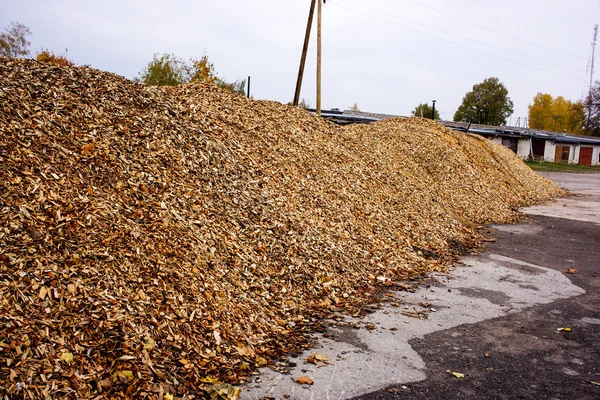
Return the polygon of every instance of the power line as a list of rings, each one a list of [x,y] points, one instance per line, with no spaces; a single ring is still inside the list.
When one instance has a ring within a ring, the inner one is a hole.
[[[423,35],[451,44],[500,59],[527,67],[538,70],[580,81],[580,78],[575,77],[558,72],[534,66],[515,60],[504,57],[457,43],[452,41],[417,30],[380,17],[376,15],[366,13],[343,5],[330,0],[330,3],[343,8],[380,20]]]
[[[581,100],[583,103],[583,100],[585,95],[584,95],[587,85],[585,78],[583,81],[582,88]],[[588,58],[588,60],[586,70],[586,78],[588,74],[590,69],[591,55]]]
[[[493,45],[489,44],[473,39],[463,36],[455,34],[424,24],[411,20],[407,18],[392,14],[383,10],[378,9],[373,7],[362,4],[352,0],[342,0],[352,3],[361,7],[367,8],[380,13],[399,19],[430,29],[452,36],[475,43],[481,45],[486,46],[509,53],[515,54],[519,56],[546,63],[570,69],[581,72],[584,72],[584,70],[579,68],[569,66],[551,61],[549,61],[517,52]]]
[[[477,23],[455,15],[446,12],[438,9],[434,7],[427,5],[415,0],[408,0],[421,6],[451,17],[461,21],[466,22],[473,25],[478,27],[510,38],[519,41],[538,47],[564,55],[582,60],[586,59],[583,57],[577,56],[558,50],[542,45],[520,38],[504,33]]]

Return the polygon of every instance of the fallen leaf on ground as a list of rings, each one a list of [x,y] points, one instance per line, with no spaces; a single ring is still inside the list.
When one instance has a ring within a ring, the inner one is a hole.
[[[70,364],[72,363],[74,359],[74,355],[70,352],[64,352],[60,357],[60,359],[68,364]]]
[[[146,340],[143,346],[145,350],[150,350],[154,349],[155,345],[155,340],[148,336],[147,338],[146,336]]]
[[[134,377],[133,372],[129,370],[122,370],[115,373],[112,378],[113,382],[118,383],[128,383],[132,381],[133,381]]]
[[[238,400],[241,393],[241,388],[234,386],[230,384],[218,384],[216,385],[212,385],[206,388],[206,392],[210,397],[211,400]]]
[[[322,354],[315,353],[310,355],[309,355],[307,359],[306,360],[307,363],[311,363],[317,365],[319,361],[325,364],[328,364],[328,360],[327,356]]]
[[[256,365],[257,367],[261,367],[267,365],[268,361],[264,358],[259,356],[255,358]]]
[[[457,378],[464,378],[466,374],[462,373],[449,370],[445,371],[449,373],[452,375]]]
[[[302,384],[313,385],[313,380],[307,376],[302,376],[294,380],[295,383]]]
[[[578,270],[574,268],[570,268],[566,270],[563,272],[570,274],[574,274],[578,272]]]
[[[565,328],[560,327],[562,328],[557,328],[557,331],[561,332],[565,331],[563,332],[571,332],[572,330],[572,328],[568,327],[563,327]]]
[[[208,376],[200,379],[201,382],[205,383],[209,383],[215,385],[213,384],[218,384],[219,382],[218,378],[212,376]]]

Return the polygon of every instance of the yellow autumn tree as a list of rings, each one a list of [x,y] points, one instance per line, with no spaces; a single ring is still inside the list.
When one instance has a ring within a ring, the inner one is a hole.
[[[533,98],[533,103],[529,105],[529,126],[534,129],[561,132],[565,130],[570,133],[581,133],[583,124],[585,120],[585,114],[583,106],[580,101],[574,102],[567,100],[561,95],[555,98],[551,95],[546,93],[539,93]]]
[[[567,132],[578,133],[582,133],[584,130],[586,115],[583,103],[580,101],[574,102],[569,103],[568,113]]]
[[[69,59],[68,59],[66,55],[58,55],[51,51],[47,49],[44,49],[38,53],[35,60],[42,62],[52,64],[59,66],[73,66],[76,64]]]
[[[187,81],[192,82],[210,83],[212,84],[216,83],[217,79],[215,72],[213,63],[210,62],[206,54],[199,59],[191,59],[189,63],[186,67],[188,76]]]

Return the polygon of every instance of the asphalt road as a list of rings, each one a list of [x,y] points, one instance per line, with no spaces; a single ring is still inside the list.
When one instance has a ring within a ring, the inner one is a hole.
[[[384,305],[376,312],[361,320],[344,320],[330,328],[317,347],[293,360],[295,368],[279,370],[264,369],[254,383],[245,387],[241,399],[431,399],[600,399],[600,174],[552,174],[545,175],[574,192],[575,196],[546,205],[523,210],[531,215],[531,221],[515,225],[494,226],[492,230],[498,241],[489,244],[485,254],[463,259],[465,266],[457,267],[449,278],[439,277],[436,283],[412,293],[397,292],[397,302]],[[316,366],[304,362],[311,352],[326,355],[330,364]],[[314,385],[300,385],[291,380],[304,374],[314,381]],[[452,372],[465,375],[458,378]]]

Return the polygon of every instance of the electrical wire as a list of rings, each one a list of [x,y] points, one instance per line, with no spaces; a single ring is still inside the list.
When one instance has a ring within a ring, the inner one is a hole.
[[[398,16],[385,11],[350,0],[342,0],[374,11],[417,25],[443,33],[454,37],[472,42],[484,46],[486,46],[509,53],[512,53],[519,56],[546,63],[581,72],[585,70],[578,68],[569,66],[535,57],[520,53],[473,39],[442,30],[434,27],[411,20],[407,18]]]
[[[577,56],[558,50],[542,45],[520,38],[499,31],[455,15],[446,12],[438,9],[434,7],[424,4],[416,0],[408,0],[423,7],[430,9],[439,13],[473,25],[478,27],[495,33],[501,35],[511,38],[511,39],[519,41],[554,52],[574,58],[585,60],[584,57]]]
[[[420,34],[426,36],[451,44],[460,47],[484,54],[516,64],[528,67],[537,70],[565,77],[579,81],[581,81],[581,78],[579,78],[543,68],[538,67],[491,53],[461,44],[436,36],[415,29],[380,17],[376,15],[370,14],[338,3],[337,0],[334,1],[330,0],[330,3],[336,6],[344,8],[382,21]]]

